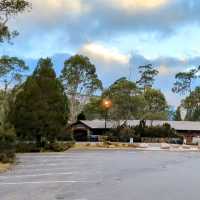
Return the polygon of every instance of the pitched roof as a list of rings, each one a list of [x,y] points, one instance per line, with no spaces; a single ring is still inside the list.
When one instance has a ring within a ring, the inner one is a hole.
[[[166,123],[170,124],[172,128],[174,128],[175,130],[184,131],[182,130],[189,131],[200,131],[200,122],[186,121],[167,121],[151,120],[147,120],[146,123],[147,126],[161,126]],[[133,127],[139,125],[140,121],[141,120],[130,120],[124,121],[126,120],[122,120],[118,122],[116,121],[107,121],[107,128],[111,128],[123,125],[126,122],[127,125]],[[80,122],[84,124],[93,129],[101,129],[105,128],[105,121],[103,120],[81,120]]]

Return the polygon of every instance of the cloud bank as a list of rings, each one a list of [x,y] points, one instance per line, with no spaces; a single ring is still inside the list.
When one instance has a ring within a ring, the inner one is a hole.
[[[28,49],[32,49],[29,54],[34,54],[37,56],[42,53],[47,52],[49,54],[53,54],[53,50],[66,50],[80,48],[83,44],[100,40],[105,42],[110,41],[120,36],[126,37],[127,33],[135,35],[144,33],[153,34],[154,36],[159,38],[163,36],[168,37],[173,33],[177,32],[180,27],[193,24],[199,24],[200,20],[200,1],[194,0],[111,0],[42,0],[31,0],[33,9],[12,21],[12,26],[19,30],[21,34],[16,40],[17,48],[26,55]],[[39,51],[36,50],[38,44],[40,44]]]
[[[106,87],[119,77],[126,76],[136,80],[138,75],[137,70],[137,66],[151,63],[160,71],[156,85],[168,94],[171,95],[170,91],[174,80],[173,78],[176,73],[180,71],[184,71],[191,67],[198,66],[200,62],[200,58],[198,54],[186,58],[179,56],[172,56],[174,52],[178,54],[176,46],[182,46],[178,49],[184,48],[189,55],[190,53],[186,46],[190,42],[186,32],[185,40],[178,40],[177,34],[182,33],[182,29],[186,27],[191,30],[194,25],[199,29],[200,17],[200,1],[196,0],[31,0],[33,9],[18,17],[10,22],[13,28],[19,30],[20,36],[15,39],[13,46],[8,45],[0,48],[2,54],[14,55],[27,58],[36,58],[50,56],[55,57],[60,68],[65,55],[72,55],[76,53],[80,53],[86,55],[96,64],[98,72]],[[165,52],[169,48],[172,53],[169,55],[162,53],[153,57],[148,56],[158,47]],[[165,46],[165,49],[159,46],[164,41],[172,46]],[[157,46],[151,46],[145,45],[150,41],[152,45],[156,40]],[[123,42],[122,38],[126,38],[126,46]],[[190,36],[195,36],[196,30]],[[146,55],[142,53],[145,48]],[[175,99],[173,95],[170,102]],[[198,49],[198,43],[194,48]],[[143,40],[143,35],[145,35],[145,40]]]

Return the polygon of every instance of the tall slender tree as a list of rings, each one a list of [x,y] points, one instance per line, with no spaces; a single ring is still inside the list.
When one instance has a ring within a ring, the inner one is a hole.
[[[26,71],[28,70],[28,67],[23,60],[16,57],[3,56],[1,57],[0,58],[0,81],[2,86],[3,84],[4,88],[4,92],[6,93],[8,89],[9,88],[13,88],[16,84],[20,84],[22,81]]]
[[[193,121],[200,121],[200,87],[196,87],[195,90],[190,93],[189,96],[188,96],[183,100],[182,105],[183,107],[187,109],[187,111],[186,120]]]
[[[0,92],[0,97],[1,95],[0,102],[0,126],[3,130],[8,126],[12,126],[8,118],[8,117],[10,110],[11,105],[15,97],[16,86],[22,83],[23,77],[26,70],[28,70],[28,66],[26,66],[25,62],[17,57],[13,57],[3,56],[1,57],[0,58],[0,83],[2,87],[2,89]]]
[[[5,40],[11,41],[10,40],[11,38],[19,34],[18,33],[17,31],[11,31],[7,25],[10,18],[17,15],[18,14],[24,12],[29,6],[30,8],[30,4],[28,1],[24,0],[0,0],[0,42],[2,42]]]
[[[184,95],[188,93],[191,93],[192,89],[192,81],[196,79],[198,77],[198,73],[200,70],[200,65],[198,68],[194,69],[192,69],[188,72],[180,72],[175,75],[176,82],[175,82],[173,87],[172,90],[174,93],[178,93],[179,94]]]
[[[98,90],[102,90],[102,83],[98,78],[96,71],[95,65],[94,65],[90,62],[89,58],[82,55],[75,55],[65,61],[63,70],[60,77],[64,86],[65,90],[66,93],[69,98],[70,102],[70,107],[71,115],[70,120],[71,122],[75,122],[79,113],[83,110],[83,106],[90,97]]]
[[[146,88],[151,88],[153,86],[155,79],[156,75],[158,75],[158,70],[154,69],[152,65],[153,64],[146,64],[148,65],[140,66],[139,67],[140,78],[136,83],[144,90],[148,89]]]

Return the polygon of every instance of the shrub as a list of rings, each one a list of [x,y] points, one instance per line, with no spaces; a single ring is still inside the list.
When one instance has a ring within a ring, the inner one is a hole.
[[[41,150],[41,148],[37,146],[37,145],[36,143],[24,142],[20,142],[16,144],[16,152],[19,153],[31,153],[40,152]]]
[[[174,129],[173,130],[169,124],[165,124],[162,126],[142,126],[140,125],[135,127],[135,129],[136,135],[140,135],[141,137],[148,138],[180,138],[181,140],[181,137],[177,135]]]
[[[129,142],[131,137],[132,138],[137,142],[140,141],[140,137],[135,134],[135,132],[134,128],[126,127],[119,127],[115,129],[113,129],[113,130],[109,132],[108,137],[109,135],[109,140],[113,142]]]
[[[61,133],[57,135],[57,140],[60,141],[73,141],[74,140],[73,136],[73,132],[72,129],[68,128],[69,129],[65,129],[60,132]]]
[[[51,143],[46,145],[45,150],[57,152],[63,152],[69,149],[74,146],[75,143],[72,141],[70,142],[57,142]]]
[[[74,144],[74,142],[57,142],[44,144],[46,145],[44,147],[40,147],[36,144],[38,143],[30,142],[19,142],[18,144],[17,142],[16,148],[16,152],[21,153],[31,153],[45,151],[62,152],[67,150],[73,146]]]
[[[106,135],[103,135],[99,137],[99,142],[101,142],[105,143],[109,141],[109,136],[110,132],[106,132]]]
[[[14,129],[12,128],[6,127],[2,128],[1,126],[0,131],[0,162],[6,163],[7,162],[13,162],[15,158],[15,138],[16,140]]]

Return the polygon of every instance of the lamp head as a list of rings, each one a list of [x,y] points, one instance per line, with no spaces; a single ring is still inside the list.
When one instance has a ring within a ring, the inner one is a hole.
[[[110,109],[112,106],[112,101],[109,99],[103,99],[102,104],[103,108],[108,109]]]

